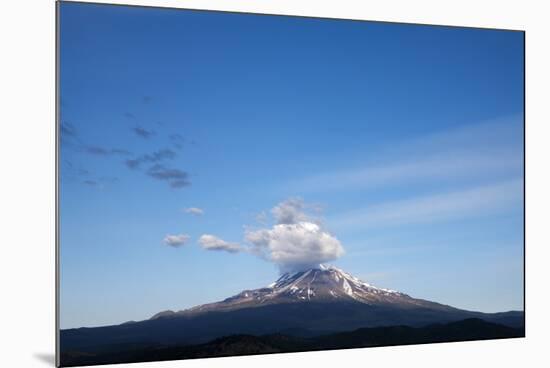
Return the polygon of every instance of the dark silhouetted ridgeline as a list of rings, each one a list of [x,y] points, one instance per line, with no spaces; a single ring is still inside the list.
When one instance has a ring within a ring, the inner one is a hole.
[[[443,324],[432,324],[424,327],[394,326],[362,328],[347,332],[342,332],[310,337],[297,336],[278,333],[258,336],[241,334],[218,338],[206,343],[192,345],[142,344],[113,344],[95,347],[86,351],[75,350],[62,352],[61,359],[62,366],[72,366],[138,362],[232,356],[306,351],[416,344],[510,338],[524,337],[524,327],[511,327],[474,318]]]

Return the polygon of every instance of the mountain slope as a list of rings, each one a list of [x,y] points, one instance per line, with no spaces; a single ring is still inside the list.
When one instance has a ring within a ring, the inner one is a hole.
[[[378,288],[363,282],[343,271],[333,268],[322,267],[299,272],[284,274],[275,282],[267,287],[243,292],[219,302],[202,305],[178,312],[168,311],[158,313],[149,320],[104,327],[61,330],[61,350],[93,353],[120,349],[125,346],[166,345],[184,345],[205,343],[220,337],[238,334],[263,335],[276,333],[304,337],[318,336],[323,334],[354,330],[360,328],[402,325],[416,327],[436,323],[446,323],[471,318],[477,318],[514,327],[523,327],[523,312],[513,312],[490,314],[466,311],[437,303],[413,298],[400,292]]]
[[[157,314],[151,319],[195,315],[212,311],[230,311],[247,308],[286,303],[309,303],[313,302],[332,303],[350,303],[357,302],[373,306],[389,306],[403,308],[427,308],[435,310],[450,311],[456,310],[455,308],[424,300],[412,298],[406,294],[391,290],[379,288],[364,282],[341,270],[333,267],[319,266],[321,267],[303,271],[283,274],[278,280],[267,287],[253,290],[246,290],[236,295],[219,302],[197,306],[186,310],[177,312],[165,311]]]

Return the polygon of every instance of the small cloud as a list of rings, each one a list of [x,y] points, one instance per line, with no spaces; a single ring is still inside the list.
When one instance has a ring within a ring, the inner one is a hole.
[[[148,104],[152,102],[153,98],[150,96],[143,96],[142,99],[142,103],[144,104]]]
[[[132,128],[132,131],[141,138],[148,139],[155,135],[156,133],[155,131],[149,130],[148,130],[139,126]]]
[[[192,183],[188,180],[189,176],[188,173],[178,169],[168,168],[163,165],[159,164],[155,164],[148,169],[147,175],[158,180],[164,181],[168,182],[169,186],[173,188],[180,188],[188,186]]]
[[[197,216],[201,216],[204,214],[204,210],[200,208],[194,207],[189,207],[191,208],[186,208],[185,207],[184,212],[190,214]]]
[[[162,149],[151,153],[140,156],[134,159],[129,159],[125,162],[127,167],[131,169],[135,169],[139,168],[142,163],[155,163],[167,159],[174,159],[177,153],[169,149]]]
[[[123,156],[132,154],[129,151],[121,149],[108,149],[98,146],[90,145],[88,146],[84,146],[83,150],[86,153],[97,156],[104,156],[121,155]]]
[[[129,112],[125,112],[124,115],[127,119],[135,119],[135,118],[134,114],[133,114]]]
[[[174,247],[177,247],[185,245],[190,239],[190,236],[187,234],[179,234],[173,235],[169,234],[164,237],[163,242],[167,245]]]
[[[230,243],[224,240],[213,235],[207,234],[203,234],[199,239],[199,243],[203,249],[217,251],[225,251],[231,253],[236,253],[241,251],[244,249],[237,243]]]

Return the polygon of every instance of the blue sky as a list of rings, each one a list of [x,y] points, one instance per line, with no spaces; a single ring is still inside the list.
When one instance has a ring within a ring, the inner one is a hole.
[[[250,234],[275,234],[280,213],[272,209],[296,202],[299,215],[320,226],[320,234],[328,234],[344,252],[333,252],[329,262],[375,285],[462,308],[491,312],[523,309],[523,34],[518,32],[300,18],[62,3],[60,12],[61,182],[60,206],[61,242],[61,328],[95,326],[145,319],[164,309],[177,310],[225,298],[242,290],[264,286],[276,279],[286,260],[275,261],[274,252],[261,254],[251,251],[268,243],[254,242]]]

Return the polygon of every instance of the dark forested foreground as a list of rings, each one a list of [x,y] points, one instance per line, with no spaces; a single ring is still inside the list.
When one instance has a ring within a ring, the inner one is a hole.
[[[67,351],[61,354],[61,366],[93,365],[102,364],[186,359],[276,353],[383,346],[494,339],[524,337],[524,328],[515,328],[489,322],[475,318],[444,324],[433,324],[423,327],[395,326],[357,329],[349,332],[334,333],[315,337],[301,337],[284,334],[272,334],[259,336],[249,335],[233,335],[216,339],[205,344],[170,346],[172,345],[130,344],[112,345],[99,348],[94,352]]]

